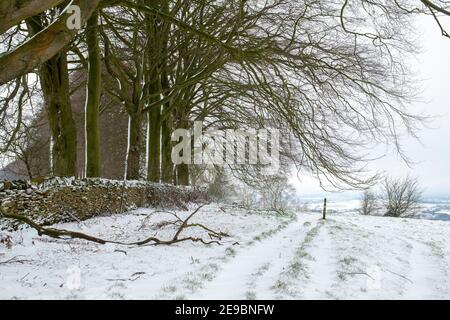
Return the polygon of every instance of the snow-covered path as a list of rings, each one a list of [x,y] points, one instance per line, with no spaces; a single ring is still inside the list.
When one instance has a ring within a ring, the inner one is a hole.
[[[229,208],[225,210],[219,205],[209,205],[195,218],[212,228],[231,234],[231,238],[223,239],[223,246],[205,246],[187,242],[168,247],[123,247],[112,245],[103,246],[78,240],[64,241],[38,237],[34,231],[28,230],[10,233],[13,243],[11,249],[0,244],[0,288],[0,298],[6,298],[133,299],[385,299],[450,299],[450,222],[361,216],[349,213],[331,214],[326,221],[321,220],[320,214],[298,213],[296,219]],[[135,239],[154,234],[162,237],[174,233],[169,227],[161,229],[162,222],[167,221],[168,215],[154,213],[152,209],[139,209],[128,214],[92,219],[81,224],[64,224],[63,228],[79,230],[111,239]],[[2,262],[15,258],[22,262],[2,264]],[[198,231],[192,230],[194,236],[206,236]],[[179,212],[182,217],[190,212]]]
[[[285,270],[286,266],[286,261],[290,261],[295,256],[295,249],[303,242],[308,230],[312,229],[310,221],[307,222],[303,219],[292,222],[289,226],[270,237],[258,242],[254,245],[239,251],[231,262],[225,265],[217,276],[207,284],[205,288],[194,294],[191,298],[198,299],[260,299],[271,298],[270,293],[271,288],[277,280],[277,276]]]
[[[364,217],[353,215],[339,215],[330,217],[327,221],[322,221],[317,215],[301,214],[296,221],[275,235],[260,242],[251,247],[240,250],[231,261],[225,264],[211,281],[205,282],[202,288],[189,297],[197,299],[363,299],[450,299],[450,279],[449,275],[450,259],[450,224],[443,222],[377,217]]]

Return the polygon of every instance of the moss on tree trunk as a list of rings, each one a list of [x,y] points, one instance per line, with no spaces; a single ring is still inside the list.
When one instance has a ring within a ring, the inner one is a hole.
[[[129,127],[129,146],[127,162],[127,180],[138,180],[140,177],[140,163],[142,147],[142,113],[138,111],[139,112],[129,113],[130,120]]]
[[[85,128],[86,140],[86,173],[87,177],[99,177],[101,173],[100,154],[100,138],[99,115],[101,92],[101,56],[98,38],[98,12],[95,12],[88,21],[86,32],[86,41],[88,49],[89,72],[88,75],[87,91]]]
[[[172,127],[172,117],[170,116],[162,122],[161,131],[162,138],[161,141],[162,144],[161,149],[161,178],[162,182],[167,183],[174,183],[173,174],[174,169],[173,164],[171,157],[172,145],[171,136],[173,128]]]
[[[39,70],[39,78],[43,94],[46,111],[51,135],[53,143],[52,150],[52,174],[56,176],[76,176],[77,146],[77,136],[75,123],[73,117],[70,99],[70,92],[69,75],[67,61],[67,49],[65,48],[50,59],[40,65]],[[44,29],[40,16],[35,16],[27,19],[26,22],[29,34],[33,38]]]
[[[161,137],[160,108],[158,107],[153,109],[149,112],[148,119],[148,160],[147,177],[148,181],[156,182],[160,182],[160,157]]]
[[[76,176],[77,144],[77,139],[75,123],[73,117],[70,99],[70,95],[69,78],[67,66],[67,51],[63,51],[42,65],[39,71],[41,83],[53,143],[52,153],[53,175],[58,176]]]

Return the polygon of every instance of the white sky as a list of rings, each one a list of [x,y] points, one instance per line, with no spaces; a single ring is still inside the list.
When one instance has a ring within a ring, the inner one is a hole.
[[[430,124],[431,129],[424,129],[419,132],[421,143],[411,137],[403,140],[404,149],[409,157],[415,164],[410,168],[401,160],[396,155],[392,154],[371,164],[369,168],[373,170],[383,170],[394,176],[401,176],[409,174],[418,177],[425,191],[426,196],[450,196],[450,57],[450,39],[442,36],[432,17],[421,17],[417,23],[418,30],[420,34],[422,50],[412,68],[423,81],[419,86],[423,91],[420,98],[425,102],[418,102],[411,105],[410,110],[424,111],[428,114],[436,116]],[[302,182],[292,179],[300,194],[307,195],[323,195],[324,193],[314,179],[307,177],[302,177]],[[351,196],[350,192],[340,196]]]

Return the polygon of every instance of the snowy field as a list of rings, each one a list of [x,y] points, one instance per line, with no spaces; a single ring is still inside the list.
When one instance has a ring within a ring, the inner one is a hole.
[[[331,203],[329,218],[324,222],[311,204],[309,212],[299,212],[290,217],[258,212],[246,212],[241,209],[214,204],[203,208],[193,220],[231,236],[222,240],[222,246],[186,242],[171,246],[137,246],[101,245],[78,240],[62,241],[39,236],[32,229],[8,233],[12,238],[12,247],[0,246],[0,299],[224,299],[450,299],[450,221],[440,221],[360,216],[352,212],[350,204]],[[166,213],[155,212],[151,209],[139,209],[126,214],[92,219],[81,223],[70,223],[57,226],[113,240],[139,240],[153,234],[168,239],[176,230],[166,223],[174,217]],[[192,234],[207,239],[207,234],[201,230],[191,230]],[[188,211],[177,213],[181,216],[188,216]]]
[[[431,220],[450,221],[450,199],[444,198],[430,198],[428,199],[424,199],[419,205],[420,208],[416,218]],[[336,198],[328,202],[329,211],[335,213],[357,213],[361,201],[353,198],[343,199]],[[312,197],[304,201],[309,211],[321,212],[323,207],[323,198]]]

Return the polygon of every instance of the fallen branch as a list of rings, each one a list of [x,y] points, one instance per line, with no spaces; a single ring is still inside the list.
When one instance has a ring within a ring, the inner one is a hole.
[[[189,217],[185,221],[178,216],[175,212],[162,210],[157,210],[147,215],[139,229],[140,231],[144,227],[148,220],[153,214],[158,213],[164,213],[168,214],[172,216],[177,220],[173,221],[163,221],[157,224],[158,227],[161,227],[169,225],[174,225],[176,226],[181,224],[181,226],[184,224],[184,229],[195,227],[200,228],[208,232],[208,236],[212,239],[215,238],[220,240],[224,237],[229,237],[229,235],[225,233],[221,232],[217,232],[199,223],[185,224],[196,212],[195,212]]]
[[[163,227],[167,225],[173,225],[177,223],[178,222],[183,222],[174,212],[163,210],[156,210],[148,214],[140,214],[146,216],[143,220],[139,229],[139,230],[143,229],[148,222],[148,219],[153,215],[156,213],[164,213],[169,214],[173,216],[178,220],[175,221],[163,221],[159,222],[156,226],[160,228],[161,227]]]
[[[16,256],[8,260],[4,261],[0,261],[0,265],[3,264],[17,263],[21,263],[22,264],[27,262],[31,262],[32,260],[21,259],[17,259],[22,256]]]
[[[189,224],[185,226],[185,228],[198,227],[203,229],[207,231],[210,238],[216,238],[220,240],[223,238],[221,237],[229,237],[229,235],[225,233],[221,232],[217,232],[201,224],[197,223],[193,224]]]
[[[221,242],[215,240],[207,241],[201,238],[191,237],[187,237],[179,238],[182,231],[190,227],[199,227],[208,232],[209,236],[213,235],[217,238],[228,236],[225,234],[220,232],[216,232],[200,224],[188,224],[189,220],[205,206],[205,204],[200,206],[194,211],[184,220],[182,222],[172,239],[168,240],[162,240],[152,236],[140,241],[132,242],[127,242],[108,240],[78,232],[69,230],[44,227],[25,216],[7,212],[2,208],[0,206],[0,216],[4,218],[12,219],[26,224],[37,231],[40,236],[45,235],[52,238],[61,239],[71,238],[74,239],[80,239],[100,244],[106,244],[108,243],[127,246],[131,246],[135,245],[139,246],[148,245],[170,245],[186,241],[199,242],[206,244],[216,244],[221,245]]]
[[[71,218],[75,220],[76,222],[81,223],[82,221],[77,217],[73,214],[69,212],[65,212],[65,214],[66,214]]]

